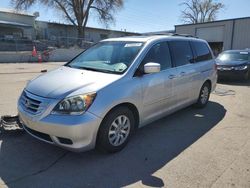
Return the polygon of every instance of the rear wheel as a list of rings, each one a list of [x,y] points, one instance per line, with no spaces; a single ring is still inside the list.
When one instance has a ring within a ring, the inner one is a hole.
[[[207,82],[205,82],[201,88],[200,92],[199,97],[196,104],[195,105],[196,107],[201,108],[205,107],[209,100],[211,89],[210,84]]]
[[[135,119],[132,112],[126,107],[118,107],[110,112],[104,119],[101,125],[98,133],[97,144],[97,148],[102,151],[109,152],[117,152],[121,150],[125,147],[128,142],[132,132],[133,132],[135,124]]]

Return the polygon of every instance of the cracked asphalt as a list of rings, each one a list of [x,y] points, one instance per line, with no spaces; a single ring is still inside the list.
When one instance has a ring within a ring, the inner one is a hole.
[[[124,150],[115,154],[104,154],[94,150],[83,153],[73,153],[39,141],[22,132],[9,131],[0,133],[0,187],[36,187],[40,188],[49,187],[110,187],[193,187],[237,187],[250,188],[250,81],[247,82],[226,82],[218,84],[216,91],[211,96],[210,101],[205,109],[197,109],[189,107],[153,123],[139,130]],[[55,68],[63,63],[29,64],[23,63],[21,64],[0,64],[0,115],[16,114],[16,101],[27,81],[40,74],[42,70]]]

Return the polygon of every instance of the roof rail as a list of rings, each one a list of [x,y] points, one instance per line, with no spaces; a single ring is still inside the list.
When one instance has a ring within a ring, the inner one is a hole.
[[[143,34],[141,35],[148,36],[161,35],[165,35],[170,36],[174,33],[145,33],[147,34]]]
[[[177,36],[186,37],[198,38],[199,37],[188,34],[185,34],[173,33],[172,37],[173,36]]]
[[[185,37],[198,38],[197,36],[189,35],[191,34],[186,34],[172,33],[153,33],[151,34],[146,34],[146,36],[160,35],[171,36],[176,36]]]

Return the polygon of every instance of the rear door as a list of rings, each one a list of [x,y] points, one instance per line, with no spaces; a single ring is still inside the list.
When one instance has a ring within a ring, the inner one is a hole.
[[[195,74],[193,76],[192,89],[193,93],[193,97],[196,98],[198,97],[200,90],[205,80],[207,80],[211,75],[214,71],[214,64],[213,57],[207,43],[206,43],[202,41],[192,41],[191,43],[193,51],[195,52],[195,56],[193,66],[195,70]]]
[[[172,57],[173,63],[175,65],[176,69],[176,77],[174,80],[174,87],[176,99],[176,106],[180,106],[186,104],[192,100],[191,95],[192,97],[192,87],[193,75],[195,74],[195,70],[192,63],[194,58],[192,49],[189,41],[181,40],[177,41],[175,40],[173,41],[169,41],[169,45]]]

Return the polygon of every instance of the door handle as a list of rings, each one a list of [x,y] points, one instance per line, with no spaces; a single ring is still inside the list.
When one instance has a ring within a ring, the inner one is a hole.
[[[174,75],[169,75],[169,79],[173,79],[177,77]]]

